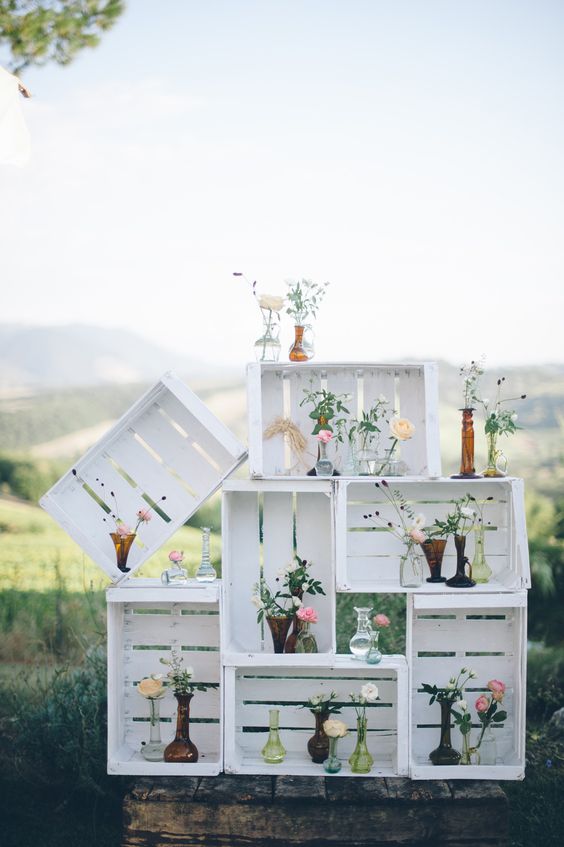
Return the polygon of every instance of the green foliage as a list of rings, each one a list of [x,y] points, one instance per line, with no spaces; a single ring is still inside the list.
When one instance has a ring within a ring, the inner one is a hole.
[[[313,405],[313,410],[309,413],[309,417],[316,422],[311,434],[316,435],[322,430],[327,430],[333,433],[333,428],[330,423],[337,413],[350,413],[344,404],[349,398],[349,394],[337,395],[324,389],[317,390],[311,389],[303,389],[306,396],[301,400],[300,407],[307,403]],[[335,422],[338,429],[338,433],[337,440],[342,440],[341,425],[344,421],[340,419]]]
[[[325,295],[327,287],[330,283],[319,284],[313,283],[311,280],[303,279],[300,281],[288,283],[288,293],[286,297],[290,305],[285,311],[297,321],[302,321],[306,319],[308,315],[316,316],[318,307]]]
[[[405,654],[406,599],[404,594],[399,593],[387,594],[379,594],[337,593],[336,600],[336,627],[337,653],[350,654],[349,642],[356,630],[357,617],[354,607],[371,606],[372,614],[385,613],[390,619],[391,623],[389,627],[380,629],[379,648],[384,654]]]
[[[126,4],[120,0],[0,0],[0,42],[6,44],[11,52],[11,69],[18,72],[30,65],[43,65],[50,61],[63,65],[69,64],[81,49],[98,45],[101,35],[113,26],[124,10]]]
[[[33,460],[23,457],[4,455],[0,454],[0,491],[36,503],[40,498],[57,480],[64,470],[59,463],[42,460]]]

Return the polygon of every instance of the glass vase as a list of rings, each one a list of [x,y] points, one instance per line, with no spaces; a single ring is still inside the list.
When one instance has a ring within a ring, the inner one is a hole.
[[[277,362],[280,356],[281,346],[279,339],[279,317],[278,313],[271,310],[261,308],[263,320],[263,332],[260,338],[254,344],[255,357],[258,362]]]
[[[487,466],[483,473],[483,477],[494,478],[505,477],[507,469],[507,460],[502,451],[497,448],[497,443],[498,433],[494,432],[486,433],[487,449]]]
[[[330,754],[330,740],[324,731],[323,726],[324,722],[329,718],[329,711],[314,712],[315,724],[315,730],[314,735],[307,741],[307,748],[312,761],[317,764],[323,764]]]
[[[313,634],[310,630],[310,623],[302,620],[300,629],[299,629],[296,642],[295,653],[307,654],[314,654],[318,652],[317,643]]]
[[[495,766],[497,762],[497,750],[495,734],[490,725],[485,730],[479,742],[478,749],[480,757],[480,765]]]
[[[148,743],[143,743],[141,749],[141,755],[148,761],[162,761],[165,747],[161,740],[160,723],[160,698],[148,698],[150,713],[150,730]]]
[[[485,529],[481,520],[475,530],[475,546],[474,555],[471,566],[472,570],[472,579],[478,584],[487,584],[492,575],[492,571],[485,558],[484,550],[485,534]]]
[[[451,716],[452,702],[448,701],[440,701],[441,716],[440,742],[438,747],[428,755],[433,765],[458,765],[461,757],[460,753],[453,749],[451,741]]]
[[[272,637],[274,653],[279,654],[283,653],[285,644],[289,629],[293,619],[291,616],[286,617],[278,616],[266,616],[266,620],[270,630]]]
[[[295,654],[296,650],[296,645],[298,634],[302,627],[302,622],[295,613],[292,619],[292,631],[287,635],[284,646],[284,653]],[[303,598],[303,590],[300,588],[291,590],[292,597],[296,597],[301,601]]]
[[[193,693],[183,694],[174,693],[177,701],[177,721],[175,739],[164,749],[164,758],[165,762],[187,763],[196,763],[198,760],[198,751],[195,745],[190,738],[190,703],[193,697]]]
[[[279,764],[285,759],[286,751],[281,742],[279,735],[279,709],[271,709],[269,712],[269,733],[267,741],[265,745],[261,750],[261,754],[265,762],[271,764]]]
[[[430,583],[439,583],[446,582],[446,578],[441,575],[442,562],[447,541],[447,539],[436,538],[427,540],[420,545],[424,553],[431,575],[425,580]]]
[[[406,588],[417,588],[421,586],[423,581],[423,568],[421,556],[415,550],[414,545],[409,544],[405,552],[400,559],[400,586]]]
[[[325,771],[330,774],[335,774],[340,772],[342,765],[336,754],[338,737],[331,737],[329,740],[329,750],[328,757],[323,762],[323,766]]]
[[[466,565],[469,565],[469,561],[465,554],[466,536],[454,536],[454,540],[457,557],[456,572],[454,576],[446,580],[446,585],[450,587],[465,588],[473,587],[477,584],[470,576],[466,574],[465,569]]]
[[[110,536],[113,542],[115,550],[118,569],[125,574],[131,570],[127,566],[127,561],[130,550],[136,535],[135,533],[130,533],[123,535],[117,532],[111,532]]]
[[[306,330],[306,326],[303,324],[296,324],[294,328],[295,335],[294,342],[289,352],[289,360],[293,362],[302,362],[309,361],[313,356],[312,346],[307,344],[304,340],[304,334]]]
[[[467,766],[480,764],[480,755],[477,747],[471,746],[471,732],[462,734],[462,751],[459,763],[461,765]]]
[[[380,631],[377,629],[372,631],[372,636],[369,649],[365,659],[368,664],[377,664],[381,662],[383,655],[379,648],[379,639]]]
[[[469,479],[480,478],[482,475],[475,473],[474,445],[473,408],[466,408],[461,410],[462,414],[461,447],[461,462],[459,474],[451,475],[455,479]]]
[[[357,717],[357,740],[355,748],[349,759],[349,764],[353,773],[362,774],[369,773],[372,767],[374,760],[367,747],[367,720],[366,715]]]
[[[197,581],[202,582],[213,582],[217,578],[217,574],[211,563],[210,554],[210,533],[211,531],[209,527],[201,527],[202,537],[202,553],[201,562],[195,576]]]
[[[320,477],[332,477],[334,469],[333,464],[327,457],[327,445],[323,441],[319,441],[319,456],[315,466],[316,475]]]
[[[355,633],[350,640],[349,645],[350,650],[354,657],[361,660],[365,660],[370,648],[373,634],[369,618],[371,607],[353,607],[357,615],[357,628]]]
[[[179,565],[176,565],[168,569],[165,569],[161,574],[161,582],[165,585],[178,585],[185,584],[188,580],[188,575],[186,570]]]

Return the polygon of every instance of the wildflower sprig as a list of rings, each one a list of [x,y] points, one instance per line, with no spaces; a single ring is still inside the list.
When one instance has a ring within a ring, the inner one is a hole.
[[[171,667],[166,676],[170,681],[170,686],[175,694],[180,695],[192,694],[195,690],[204,692],[209,688],[218,688],[220,683],[210,683],[194,682],[192,679],[194,672],[193,667],[182,667],[183,659],[175,650],[171,650],[171,660],[162,658],[159,660],[163,665]]]
[[[315,317],[320,304],[326,294],[326,290],[329,283],[317,284],[307,279],[303,279],[296,282],[292,281],[288,282],[288,291],[286,297],[289,304],[285,312],[298,321],[305,320],[308,315]]]
[[[312,385],[309,389],[303,389],[305,396],[300,402],[300,406],[307,404],[313,405],[313,410],[309,413],[309,417],[316,422],[311,434],[316,435],[322,430],[334,431],[333,426],[330,422],[334,419],[336,414],[349,414],[349,409],[344,405],[350,398],[349,394],[337,395],[325,389],[314,389]],[[334,422],[337,432],[335,439],[342,442],[342,429],[345,422],[345,418],[337,418]]]
[[[466,536],[473,526],[475,521],[476,515],[475,511],[470,507],[470,503],[476,503],[475,497],[467,493],[464,497],[451,501],[454,505],[454,510],[448,513],[444,521],[435,518],[433,526],[426,530],[428,538],[441,536],[446,538],[450,535],[457,536]]]
[[[331,691],[330,694],[320,694],[309,697],[306,703],[299,707],[302,708],[307,708],[314,714],[320,714],[325,713],[329,715],[341,713],[341,706],[334,702],[339,696],[336,691]]]
[[[379,523],[386,528],[393,535],[409,547],[416,543],[420,543],[426,539],[423,530],[426,518],[423,514],[416,515],[413,509],[406,499],[398,489],[391,490],[387,481],[383,479],[379,482],[374,482],[375,486],[393,508],[397,517],[397,522],[386,520],[378,510],[363,515],[364,519]]]
[[[463,365],[460,369],[460,374],[463,379],[463,409],[469,409],[473,408],[473,404],[477,399],[477,394],[479,379],[484,374],[483,361],[477,362],[472,360],[469,365]]]
[[[517,414],[513,409],[505,408],[505,404],[526,399],[527,395],[523,394],[514,397],[502,398],[502,392],[505,382],[505,377],[500,377],[497,381],[497,391],[494,405],[490,409],[490,400],[475,395],[473,399],[483,407],[486,416],[484,429],[486,434],[507,435],[514,434],[520,427],[516,424]]]
[[[452,703],[463,699],[463,689],[465,684],[471,679],[477,679],[477,674],[474,670],[463,667],[456,677],[451,677],[446,686],[440,688],[435,685],[423,683],[421,687],[424,692],[430,695],[429,705],[432,705],[435,701]]]

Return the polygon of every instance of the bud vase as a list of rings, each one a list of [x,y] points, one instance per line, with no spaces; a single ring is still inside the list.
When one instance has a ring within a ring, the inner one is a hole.
[[[357,615],[357,628],[355,633],[350,640],[349,645],[350,650],[354,657],[361,660],[365,660],[369,651],[372,640],[372,627],[368,616],[371,611],[371,607],[353,607]]]
[[[445,582],[448,587],[465,588],[473,587],[477,584],[470,576],[466,574],[465,569],[466,565],[469,565],[469,561],[465,555],[466,536],[454,536],[455,545],[457,556],[456,574]]]
[[[349,759],[349,763],[352,772],[360,774],[369,773],[372,767],[374,760],[367,747],[367,717],[364,715],[357,718],[357,740],[355,748]]]
[[[280,354],[281,346],[279,339],[279,317],[278,313],[268,309],[261,308],[263,320],[263,332],[261,336],[255,343],[254,347],[255,353],[255,357],[258,362],[278,362]]]
[[[448,701],[440,701],[441,715],[441,719],[440,742],[438,747],[428,755],[433,765],[459,765],[461,754],[452,748],[451,737],[451,716],[452,702]]]
[[[497,762],[497,750],[495,734],[490,725],[484,731],[478,744],[478,748],[480,759],[480,765],[495,766]]]
[[[481,475],[475,473],[474,460],[474,445],[473,408],[466,408],[461,410],[462,414],[461,447],[461,462],[459,474],[454,475],[450,478],[459,479],[471,479],[480,478]]]
[[[306,327],[302,324],[296,324],[294,328],[295,337],[294,342],[289,352],[289,360],[293,362],[304,362],[310,360],[312,357],[311,347],[308,351],[307,345],[304,342],[304,334]]]
[[[480,765],[480,755],[477,747],[471,746],[470,740],[471,732],[462,734],[462,752],[459,764],[465,766],[476,765]]]
[[[110,535],[114,545],[117,562],[117,567],[124,573],[131,571],[127,566],[127,561],[130,550],[136,535],[135,533],[130,533],[123,535],[117,532],[112,532]]]
[[[446,582],[446,578],[441,576],[441,570],[444,553],[447,541],[446,539],[435,538],[427,540],[420,545],[423,551],[432,576],[425,580],[430,583],[437,583]]]
[[[414,545],[409,544],[406,551],[400,558],[400,583],[401,587],[410,588],[417,588],[421,586],[423,581],[423,568],[421,556],[415,552]]]
[[[148,761],[162,761],[165,747],[161,740],[160,723],[160,698],[148,698],[150,711],[150,734],[148,743],[142,743],[141,752],[144,759]]]
[[[329,753],[327,758],[323,762],[323,766],[325,771],[330,774],[335,774],[340,772],[342,766],[340,761],[336,754],[336,752],[338,737],[331,737],[329,740]]]
[[[320,440],[319,445],[319,457],[315,466],[316,475],[320,477],[331,477],[333,474],[333,463],[327,458],[327,444]]]
[[[326,711],[314,713],[315,721],[315,730],[314,735],[307,741],[307,748],[313,762],[317,764],[322,764],[328,758],[330,750],[330,740],[324,731],[323,726],[324,722],[329,718],[329,713]]]
[[[271,709],[269,712],[269,733],[267,741],[265,745],[261,750],[261,754],[265,762],[269,764],[278,764],[284,761],[286,751],[281,742],[279,735],[279,709]]]
[[[198,751],[195,745],[190,738],[190,702],[193,697],[193,693],[185,694],[174,694],[178,704],[177,709],[177,719],[175,739],[164,749],[164,758],[165,762],[185,763],[196,763],[198,760]]]
[[[212,582],[216,580],[217,575],[215,570],[211,563],[210,552],[210,535],[211,529],[208,527],[201,527],[202,537],[202,553],[201,562],[195,576],[198,582]]]
[[[378,629],[372,631],[372,636],[369,649],[365,659],[368,664],[378,664],[381,662],[383,655],[379,648],[379,637],[380,633]]]
[[[279,654],[283,653],[289,629],[293,619],[292,616],[285,617],[279,616],[266,616],[266,620],[272,636],[274,651],[274,653]]]
[[[472,562],[472,578],[478,584],[487,584],[492,575],[492,571],[485,558],[484,550],[485,534],[483,523],[481,521],[475,531],[475,550]]]
[[[506,476],[507,466],[507,460],[502,451],[497,448],[497,444],[498,432],[490,432],[486,434],[487,446],[487,466],[482,475],[488,478],[500,478]]]

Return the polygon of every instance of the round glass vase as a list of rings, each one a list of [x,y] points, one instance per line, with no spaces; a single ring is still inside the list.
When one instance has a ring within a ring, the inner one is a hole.
[[[416,551],[414,545],[409,544],[405,552],[400,559],[400,586],[406,588],[418,588],[422,585],[423,579],[423,570],[422,557]]]
[[[497,448],[497,444],[498,432],[491,432],[486,434],[487,448],[487,466],[482,475],[487,478],[498,478],[506,476],[507,466],[507,460],[502,451]]]
[[[373,634],[369,618],[371,607],[353,607],[357,615],[357,628],[355,633],[350,640],[349,645],[350,651],[354,657],[360,660],[365,660],[370,648]]]
[[[476,474],[474,464],[474,443],[473,408],[465,408],[461,410],[462,414],[461,443],[461,458],[460,473],[451,476],[454,479],[469,479],[480,478],[481,474]]]
[[[314,635],[310,630],[310,623],[305,621],[301,621],[301,626],[298,632],[296,641],[295,654],[314,654],[318,652],[317,642]]]
[[[150,715],[150,720],[149,743],[142,743],[141,754],[145,760],[154,762],[163,760],[165,746],[162,742],[160,728],[160,698],[147,698],[149,703]]]
[[[175,693],[175,697],[177,701],[177,721],[175,738],[164,750],[164,762],[187,763],[197,763],[199,755],[197,748],[190,738],[190,703],[193,697],[192,693],[185,694]]]
[[[280,330],[278,313],[267,309],[261,308],[263,320],[263,332],[260,338],[255,342],[254,347],[256,361],[261,362],[278,362],[281,349],[281,345],[279,339],[279,334]]]
[[[369,773],[374,763],[374,760],[367,747],[367,720],[366,715],[357,716],[357,739],[355,748],[348,761],[351,769],[351,773],[364,774]]]
[[[329,711],[313,712],[315,720],[315,730],[314,735],[307,741],[307,748],[312,761],[317,764],[323,764],[330,754],[330,739],[325,733],[323,727],[324,722],[329,718]]]
[[[332,461],[327,456],[327,445],[324,441],[319,441],[319,457],[315,465],[315,471],[317,476],[322,477],[332,477],[334,468]]]
[[[132,545],[136,537],[136,533],[121,534],[117,532],[111,532],[110,536],[114,545],[116,555],[117,567],[121,572],[126,573],[130,571],[130,569],[127,565],[128,556]]]
[[[269,764],[278,764],[284,761],[286,751],[281,742],[279,734],[279,709],[271,709],[269,712],[269,733],[267,741],[261,752],[264,761]]]
[[[456,572],[454,576],[446,580],[446,585],[450,587],[461,588],[475,587],[476,583],[470,576],[466,574],[465,569],[466,565],[469,565],[469,559],[464,555],[465,551],[466,536],[462,536],[454,535],[454,541],[456,550],[457,558]]]
[[[483,523],[480,521],[475,530],[475,546],[474,555],[471,566],[472,570],[472,579],[478,584],[484,584],[488,583],[492,575],[492,571],[485,558],[484,550],[485,534]]]
[[[461,754],[452,747],[451,738],[451,710],[453,705],[451,701],[439,701],[441,712],[441,720],[440,739],[439,746],[432,751],[428,756],[434,766],[444,765],[459,765]]]
[[[367,663],[372,665],[379,664],[383,657],[383,655],[379,648],[379,639],[380,631],[376,629],[372,631],[372,636],[369,649],[365,659]]]
[[[336,774],[340,772],[342,766],[340,761],[336,754],[338,737],[329,737],[329,753],[327,758],[323,762],[323,766],[325,771],[330,774]]]

